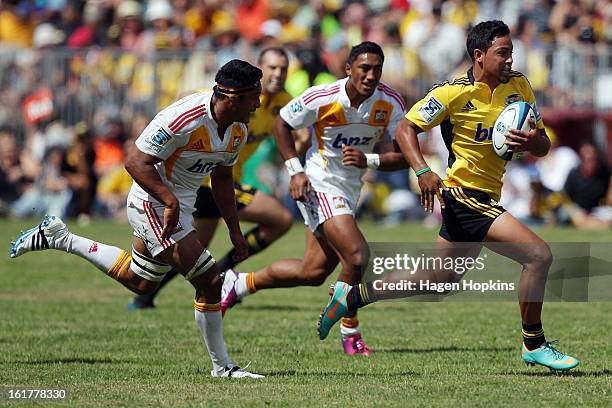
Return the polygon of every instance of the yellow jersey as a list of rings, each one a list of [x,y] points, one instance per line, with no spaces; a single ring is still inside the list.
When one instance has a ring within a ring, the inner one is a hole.
[[[500,199],[503,175],[505,171],[506,161],[497,156],[492,147],[492,139],[493,126],[500,112],[509,104],[516,101],[525,101],[531,105],[536,115],[536,127],[543,130],[544,124],[537,108],[534,93],[526,77],[519,72],[511,71],[509,82],[500,84],[492,91],[487,84],[475,81],[471,68],[465,75],[435,86],[428,92],[426,96],[414,105],[404,117],[425,131],[440,125],[444,142],[449,152],[448,166],[444,183],[450,187],[464,187],[486,192],[496,200]]]
[[[244,164],[255,152],[263,140],[272,135],[273,124],[281,108],[287,104],[292,98],[287,92],[282,91],[269,97],[263,94],[260,97],[260,107],[254,112],[249,121],[248,126],[248,135],[246,144],[242,149],[239,155],[238,160],[233,169],[234,180],[238,182],[242,179],[242,168]]]

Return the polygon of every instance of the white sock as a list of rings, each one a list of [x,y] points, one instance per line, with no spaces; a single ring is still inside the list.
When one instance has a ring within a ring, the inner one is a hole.
[[[250,294],[247,283],[247,279],[248,273],[238,273],[238,278],[234,284],[234,287],[236,291],[237,297],[242,298]]]
[[[218,372],[228,365],[235,365],[228,355],[227,349],[224,340],[222,328],[222,316],[221,311],[210,311],[202,312],[196,309],[195,310],[195,319],[201,332],[209,354],[213,364],[213,371]]]
[[[357,334],[361,334],[361,332],[360,325],[355,326],[357,327],[351,328],[347,327],[341,324],[340,325],[340,332],[343,340],[344,339],[348,337]]]
[[[90,239],[76,235],[72,233],[68,233],[64,239],[63,237],[61,242],[56,242],[56,248],[79,256],[89,261],[104,273],[108,272],[119,258],[126,252],[119,248],[94,241]]]

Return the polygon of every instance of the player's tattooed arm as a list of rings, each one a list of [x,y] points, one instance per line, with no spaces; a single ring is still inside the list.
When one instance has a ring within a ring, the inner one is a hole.
[[[234,261],[240,261],[248,257],[248,246],[246,241],[242,234],[239,223],[237,212],[234,189],[234,184],[232,174],[232,166],[225,166],[221,165],[215,167],[211,174],[211,182],[213,195],[218,208],[228,228],[231,241],[236,250],[234,257]]]
[[[177,198],[167,187],[162,181],[157,171],[154,167],[161,159],[147,154],[141,151],[135,145],[130,148],[127,157],[125,167],[135,182],[139,184],[144,190],[165,206],[164,213],[164,224],[162,234],[162,238],[169,238],[175,230],[178,222],[180,211],[180,206]]]

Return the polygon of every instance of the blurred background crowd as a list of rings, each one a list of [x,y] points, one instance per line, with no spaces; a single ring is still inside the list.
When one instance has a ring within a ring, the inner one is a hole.
[[[379,43],[385,50],[383,81],[398,90],[410,105],[422,97],[432,84],[464,73],[470,65],[465,50],[466,31],[479,20],[502,19],[511,27],[514,44],[514,69],[528,75],[555,146],[548,156],[538,160],[529,157],[509,164],[501,203],[516,216],[531,223],[570,224],[580,228],[610,228],[612,224],[612,196],[609,163],[612,156],[612,0],[366,0],[224,0],[0,0],[0,216],[25,217],[50,213],[87,221],[88,216],[125,217],[124,205],[131,181],[123,167],[125,150],[158,110],[173,102],[181,91],[212,87],[215,70],[233,57],[255,62],[259,49],[273,45],[285,46],[291,57],[286,89],[295,96],[311,85],[330,82],[342,76],[349,47],[367,39]],[[388,224],[425,217],[418,203],[412,171],[368,174],[359,214]],[[273,140],[267,141],[245,167],[245,181],[282,198],[286,193],[287,176],[278,166]],[[446,150],[436,129],[420,140],[431,164],[442,174],[446,163]],[[439,214],[424,218],[426,225],[438,225]]]

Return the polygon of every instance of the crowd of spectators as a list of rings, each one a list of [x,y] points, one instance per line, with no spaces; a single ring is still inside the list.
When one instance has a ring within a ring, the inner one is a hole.
[[[365,39],[382,44],[386,55],[383,80],[401,92],[410,105],[423,95],[430,85],[464,72],[469,63],[464,50],[466,32],[477,20],[502,19],[511,27],[514,43],[514,68],[528,75],[541,106],[577,106],[612,110],[611,92],[600,92],[612,83],[612,1],[608,0],[304,0],[296,1],[274,0],[0,0],[0,216],[30,216],[48,213],[85,218],[91,214],[122,218],[125,195],[131,181],[123,168],[124,148],[139,134],[155,112],[173,101],[182,90],[210,87],[215,70],[233,57],[254,61],[258,51],[268,45],[283,45],[292,56],[286,89],[295,96],[309,86],[342,78],[348,47]],[[601,204],[612,204],[607,155],[601,153],[605,143],[591,135],[578,135],[585,143],[578,152],[560,143],[543,160],[510,163],[504,196],[509,209],[520,217],[535,222],[571,222],[586,228],[609,226],[610,213]],[[369,175],[361,213],[392,222],[422,215],[414,198],[414,182],[407,171],[384,175]],[[446,152],[436,131],[422,139],[431,161],[443,172]],[[273,193],[282,194],[282,174],[267,165],[260,168]],[[269,142],[261,147],[266,151],[252,159],[257,163],[271,158]]]

